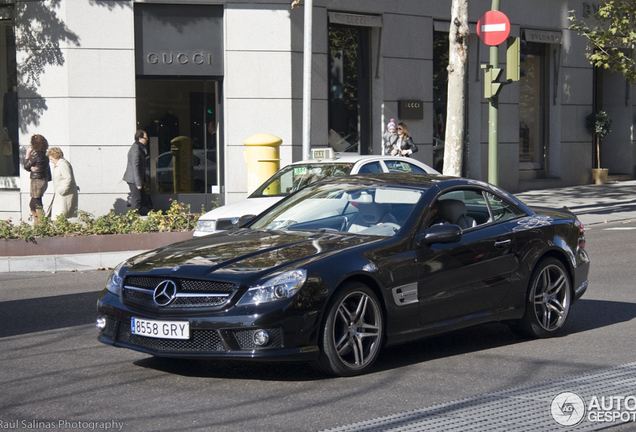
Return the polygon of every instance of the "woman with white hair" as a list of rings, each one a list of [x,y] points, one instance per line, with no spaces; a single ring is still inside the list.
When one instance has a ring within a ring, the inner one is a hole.
[[[52,173],[52,177],[54,192],[54,196],[49,209],[48,216],[54,219],[61,214],[66,218],[73,217],[77,215],[78,199],[78,190],[70,163],[64,159],[62,150],[58,147],[50,147],[46,154],[53,166]]]

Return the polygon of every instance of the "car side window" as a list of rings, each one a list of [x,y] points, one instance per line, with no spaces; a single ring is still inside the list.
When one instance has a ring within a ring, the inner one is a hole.
[[[389,160],[384,162],[389,172],[398,173],[409,173],[422,174],[426,174],[426,171],[419,167],[411,163],[404,161],[399,161]]]
[[[464,230],[469,229],[487,223],[490,218],[489,206],[484,197],[480,191],[467,189],[465,190],[454,190],[441,195],[436,201],[431,208],[431,214],[428,218],[430,221],[428,226],[436,224],[454,224],[458,225]]]
[[[377,162],[371,162],[361,166],[358,172],[359,174],[376,173],[382,173],[383,171],[381,166],[379,162],[375,161]]]
[[[514,218],[523,215],[523,212],[513,206],[500,198],[494,195],[489,193],[485,193],[487,199],[492,213],[492,217],[493,221],[502,221]]]

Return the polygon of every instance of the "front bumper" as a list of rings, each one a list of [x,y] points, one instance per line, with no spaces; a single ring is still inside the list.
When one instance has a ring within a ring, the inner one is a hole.
[[[97,340],[106,344],[138,351],[160,357],[191,358],[231,358],[265,360],[311,361],[318,357],[318,349],[315,339],[315,327],[317,314],[290,314],[286,319],[280,309],[272,309],[263,313],[256,313],[233,314],[227,310],[208,313],[159,315],[139,309],[133,309],[121,302],[120,298],[104,289],[98,301],[97,309],[104,322]],[[180,321],[187,321],[190,325],[190,337],[186,340],[156,338],[137,335],[131,332],[131,317],[142,319]],[[268,342],[262,346],[255,344],[254,335],[258,330],[265,330],[269,336]]]

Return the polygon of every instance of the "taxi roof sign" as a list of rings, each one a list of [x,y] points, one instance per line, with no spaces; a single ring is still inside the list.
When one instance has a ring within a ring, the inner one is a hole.
[[[335,158],[335,154],[333,149],[331,148],[316,148],[310,150],[311,159],[333,159]]]

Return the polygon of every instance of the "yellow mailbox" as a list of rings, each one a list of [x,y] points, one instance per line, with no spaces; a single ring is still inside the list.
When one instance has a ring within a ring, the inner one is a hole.
[[[280,164],[279,148],[282,143],[282,139],[274,135],[265,133],[260,133],[251,136],[244,141],[245,148],[244,151],[244,157],[247,164],[247,184],[248,194],[250,194],[267,179],[279,170]]]

